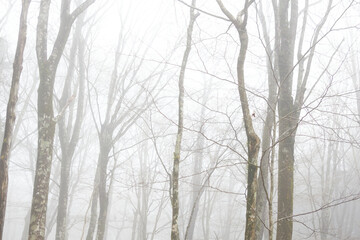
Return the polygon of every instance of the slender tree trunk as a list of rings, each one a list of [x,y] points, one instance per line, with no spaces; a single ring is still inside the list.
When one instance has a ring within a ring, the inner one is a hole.
[[[1,150],[0,161],[0,187],[1,185],[0,194],[0,240],[2,240],[5,221],[6,204],[7,200],[8,182],[8,165],[10,156],[12,140],[15,122],[15,112],[16,104],[18,99],[19,85],[22,68],[24,51],[26,43],[27,29],[27,19],[28,11],[30,4],[31,0],[22,0],[22,9],[20,17],[20,22],[16,52],[14,61],[13,66],[13,70],[12,81],[7,109],[5,127]]]
[[[186,48],[184,53],[180,71],[179,82],[179,93],[178,104],[179,102],[178,111],[178,130],[175,147],[174,156],[171,186],[171,195],[172,215],[171,240],[180,240],[179,229],[178,225],[179,207],[179,171],[180,159],[181,145],[183,129],[183,118],[184,96],[184,83],[185,73],[186,67],[191,49],[192,41],[192,37],[193,27],[196,19],[198,15],[195,13],[194,8],[196,5],[196,0],[192,0],[192,4],[190,10],[190,20],[187,31],[187,41]]]
[[[269,91],[268,96],[268,103],[265,121],[264,124],[262,136],[262,141],[261,145],[262,153],[260,160],[260,172],[258,178],[258,183],[256,204],[257,216],[257,220],[256,239],[261,240],[263,237],[265,227],[264,224],[266,220],[266,209],[267,203],[269,199],[269,175],[270,157],[270,153],[274,152],[271,146],[272,132],[277,102],[277,96],[276,98],[277,91],[277,87],[276,82],[277,74],[274,70],[273,59],[275,59],[274,62],[277,62],[276,53],[274,57],[269,36],[265,17],[263,13],[263,9],[262,2],[259,2],[259,17],[266,46],[265,49],[267,56],[267,66],[268,88]]]
[[[256,234],[256,202],[257,180],[257,160],[260,147],[260,140],[253,127],[252,117],[250,112],[249,107],[245,83],[244,68],[248,44],[247,24],[248,14],[248,10],[250,2],[246,0],[242,12],[240,12],[238,17],[236,18],[226,9],[221,0],[217,0],[218,5],[223,12],[235,26],[238,32],[241,46],[238,58],[237,67],[238,89],[240,99],[247,138],[248,160],[247,194],[246,205],[247,203],[246,212],[245,240],[255,240]]]
[[[203,154],[204,140],[201,134],[199,132],[197,139],[196,151],[195,156],[194,169],[192,182],[193,186],[191,200],[191,213],[187,231],[186,232],[185,236],[185,240],[191,240],[193,239],[196,222],[197,217],[199,209],[199,204],[200,198],[203,192],[201,189],[201,177],[200,173],[201,171],[203,158]],[[204,111],[202,111],[202,118],[201,122],[203,122],[203,117]],[[202,126],[199,131],[202,132]]]
[[[100,150],[97,167],[96,174],[94,182],[94,187],[92,199],[91,216],[87,237],[86,240],[93,240],[96,226],[97,228],[96,239],[103,239],[105,231],[106,216],[107,214],[108,197],[106,189],[106,173],[108,160],[108,156],[111,148],[109,144],[109,141],[112,137],[104,134],[108,134],[104,125],[100,135]],[[100,212],[98,217],[98,204],[100,204]]]
[[[269,236],[269,240],[272,240],[273,238],[274,229],[273,214],[273,208],[274,188],[274,174],[275,154],[275,149],[273,149],[271,153],[271,158],[269,166],[270,178],[269,200],[269,209],[268,213],[269,217],[268,216],[269,224],[269,230],[268,228]],[[276,140],[276,134],[277,130],[276,125],[276,117],[274,113],[273,120],[273,129],[272,140],[272,144],[274,147]]]
[[[209,90],[205,90],[203,94],[202,106],[201,110],[200,121],[199,121],[201,125],[198,132],[196,142],[196,148],[194,157],[193,170],[192,184],[193,186],[191,200],[191,211],[189,222],[186,231],[185,236],[185,240],[193,240],[194,233],[196,222],[197,217],[199,209],[199,205],[200,199],[204,191],[201,184],[201,173],[203,161],[203,157],[204,139],[202,135],[203,131],[205,116],[205,106],[208,99],[209,94]]]
[[[62,153],[61,165],[60,186],[56,232],[56,240],[63,240],[67,239],[67,216],[69,192],[70,170],[71,163],[79,138],[80,131],[83,118],[84,98],[84,83],[85,79],[84,52],[84,41],[81,40],[81,31],[83,23],[83,14],[77,23],[74,42],[70,55],[70,64],[63,94],[60,101],[60,109],[65,108],[69,101],[70,93],[69,95],[70,83],[72,79],[75,68],[75,58],[76,50],[78,47],[79,76],[78,103],[75,123],[74,126],[66,127],[65,124],[66,118],[62,117],[59,124],[59,135]],[[73,132],[68,131],[68,129],[73,129]]]
[[[105,226],[107,215],[108,209],[107,211],[108,205],[108,193],[106,184],[107,178],[107,167],[109,159],[109,154],[111,147],[109,141],[112,137],[112,130],[110,130],[104,125],[101,132],[100,147],[100,157],[99,155],[100,162],[99,181],[98,185],[99,199],[100,210],[98,219],[96,240],[103,240],[105,232]]]
[[[87,234],[86,240],[93,240],[95,231],[98,213],[98,209],[99,189],[99,182],[100,162],[100,155],[99,158],[96,170],[94,182],[92,197],[91,206],[91,212],[89,226]]]
[[[86,240],[93,240],[96,226],[97,228],[96,239],[100,240],[104,238],[105,230],[105,226],[107,214],[108,200],[108,194],[106,188],[107,172],[108,158],[111,148],[112,130],[109,130],[107,124],[104,123],[101,128],[101,131],[99,135],[100,150],[94,182],[91,211],[91,217],[87,236]],[[100,207],[99,217],[98,215],[98,203]]]

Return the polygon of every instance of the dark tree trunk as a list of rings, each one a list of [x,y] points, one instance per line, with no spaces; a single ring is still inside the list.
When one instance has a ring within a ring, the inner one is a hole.
[[[292,240],[293,223],[292,221],[293,209],[294,168],[294,152],[295,130],[297,122],[295,118],[294,100],[292,96],[293,73],[294,49],[296,34],[298,11],[297,0],[292,0],[290,5],[290,0],[280,0],[278,6],[278,17],[277,28],[279,32],[278,35],[280,39],[280,46],[277,46],[279,53],[278,66],[280,87],[279,92],[278,113],[279,111],[279,137],[278,188],[278,205],[277,240]],[[291,15],[289,18],[289,11]]]

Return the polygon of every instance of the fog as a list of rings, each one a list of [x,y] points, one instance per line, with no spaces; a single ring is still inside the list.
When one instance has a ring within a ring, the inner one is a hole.
[[[2,143],[0,169],[0,239],[114,240],[118,239],[145,240],[233,240],[360,239],[360,140],[360,107],[359,2],[354,0],[241,0],[101,0],[38,0],[0,0],[0,139]]]

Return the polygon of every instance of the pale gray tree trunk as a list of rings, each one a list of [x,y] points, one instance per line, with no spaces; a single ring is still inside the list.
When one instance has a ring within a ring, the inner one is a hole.
[[[259,8],[258,10],[265,44],[266,58],[268,85],[267,111],[263,128],[261,148],[262,151],[260,161],[260,170],[258,178],[258,183],[256,205],[257,214],[256,233],[256,239],[261,240],[263,237],[266,220],[266,207],[268,203],[269,195],[269,177],[270,157],[270,153],[274,151],[275,146],[271,146],[272,135],[272,131],[274,123],[274,120],[277,103],[277,90],[276,79],[278,79],[277,73],[274,67],[274,62],[277,63],[277,55],[273,53],[265,17],[263,13],[263,7],[262,2],[259,2]]]
[[[204,139],[202,135],[203,133],[204,120],[205,110],[205,105],[207,100],[207,96],[208,92],[204,91],[203,99],[200,118],[200,122],[201,126],[197,135],[196,144],[196,148],[194,158],[193,168],[192,187],[190,219],[188,225],[185,236],[185,240],[193,240],[194,233],[196,222],[197,217],[199,209],[199,204],[202,193],[203,193],[201,183],[201,173],[200,175],[202,169],[203,157]]]
[[[95,175],[93,187],[93,190],[91,198],[91,209],[89,226],[86,238],[86,240],[93,240],[96,226],[98,214],[98,209],[99,189],[99,175],[100,167],[99,165],[101,160],[100,159],[100,155],[99,157]]]
[[[8,167],[11,150],[12,139],[15,123],[15,110],[18,98],[20,78],[23,66],[22,67],[27,34],[27,19],[28,11],[30,4],[31,0],[22,0],[22,8],[20,18],[20,22],[16,52],[14,61],[13,65],[13,69],[12,82],[10,90],[9,99],[7,107],[5,127],[4,131],[4,135],[1,139],[2,143],[0,158],[0,240],[3,238],[3,233],[5,221],[5,216],[7,199],[8,185]]]
[[[67,76],[65,80],[64,89],[60,101],[60,111],[73,101],[75,95],[70,96],[71,84],[75,67],[75,57],[77,53],[79,66],[78,89],[73,89],[78,92],[78,98],[75,123],[71,122],[72,118],[67,119],[63,115],[59,122],[59,138],[61,146],[61,153],[62,151],[61,162],[60,189],[59,196],[57,217],[56,226],[56,240],[63,240],[67,239],[67,212],[68,208],[70,172],[71,163],[79,138],[83,118],[85,79],[85,71],[84,60],[85,56],[84,51],[84,45],[85,43],[81,36],[81,31],[83,24],[84,15],[81,15],[77,23],[74,35],[74,39],[73,46],[70,53],[70,61]],[[68,120],[68,124],[66,124],[66,120]]]
[[[187,37],[186,48],[183,57],[180,72],[178,86],[179,84],[178,110],[178,130],[176,140],[173,162],[173,167],[171,179],[171,197],[172,213],[171,236],[171,240],[180,240],[179,228],[178,224],[179,210],[179,175],[180,161],[181,145],[183,130],[183,119],[184,97],[184,85],[185,73],[187,64],[191,49],[192,41],[192,35],[194,24],[198,15],[195,12],[196,0],[192,0],[192,3],[190,9],[190,19],[187,31]]]

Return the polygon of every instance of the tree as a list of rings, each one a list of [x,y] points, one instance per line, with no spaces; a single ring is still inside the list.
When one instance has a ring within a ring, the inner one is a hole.
[[[76,26],[71,50],[69,60],[69,65],[63,91],[59,103],[59,110],[66,108],[68,104],[72,104],[72,99],[77,95],[78,97],[77,108],[75,113],[69,113],[66,119],[64,112],[59,121],[59,137],[61,148],[61,164],[60,187],[56,225],[57,223],[56,232],[56,240],[62,240],[66,239],[67,231],[67,216],[69,192],[70,172],[71,163],[79,138],[84,113],[85,83],[85,56],[84,49],[85,42],[81,34],[82,27],[84,23],[84,14],[80,16]],[[77,54],[79,68],[78,83],[74,87],[74,92],[71,96],[72,85],[72,81],[75,69],[76,56]],[[73,123],[73,119],[72,114],[76,115]],[[71,107],[70,111],[74,111],[74,107]]]
[[[294,178],[294,149],[296,132],[299,123],[301,110],[303,106],[307,82],[309,77],[316,46],[319,40],[319,34],[326,21],[329,14],[332,8],[332,0],[329,0],[324,14],[320,21],[317,25],[313,34],[310,48],[304,53],[302,53],[302,48],[307,21],[307,16],[308,0],[306,3],[299,43],[297,58],[299,67],[296,87],[296,94],[293,96],[293,84],[294,66],[295,46],[299,14],[298,5],[298,0],[282,0],[278,1],[272,1],[275,17],[275,39],[278,57],[278,61],[274,63],[279,74],[278,82],[279,86],[278,108],[279,118],[279,129],[278,172],[278,198],[277,231],[276,240],[288,239],[292,240],[293,224],[293,216]],[[306,65],[305,69],[305,60],[307,60]]]
[[[272,197],[268,196],[272,194],[272,192],[269,188],[269,172],[271,165],[270,155],[275,152],[274,146],[272,146],[273,130],[275,122],[275,113],[277,105],[277,88],[276,79],[278,79],[278,73],[274,67],[274,62],[277,62],[278,55],[274,53],[270,39],[267,23],[264,15],[262,2],[260,1],[257,9],[264,41],[264,49],[266,53],[266,63],[267,75],[268,91],[266,115],[261,138],[261,149],[262,151],[260,159],[260,164],[258,180],[258,186],[256,196],[257,197],[256,202],[257,220],[256,227],[256,239],[261,240],[263,237],[265,225],[266,205],[269,204],[269,239],[272,240],[273,231],[271,218],[272,212],[271,208],[272,203],[271,201]]]
[[[0,240],[2,239],[4,226],[5,222],[5,215],[7,198],[8,186],[8,166],[11,150],[13,133],[15,124],[15,110],[18,97],[20,78],[21,76],[24,52],[26,42],[27,32],[27,19],[28,11],[31,1],[32,0],[22,0],[22,9],[20,18],[20,22],[16,52],[14,61],[13,66],[13,71],[12,82],[7,109],[5,128],[4,135],[2,142],[1,152],[0,159],[0,187],[1,185],[0,194]]]
[[[96,127],[99,143],[99,153],[94,182],[92,197],[90,222],[86,239],[91,240],[94,238],[95,229],[97,224],[96,239],[100,240],[104,239],[108,211],[110,188],[108,182],[108,167],[110,159],[110,152],[114,147],[116,143],[121,141],[124,136],[138,120],[151,104],[150,95],[153,94],[153,98],[157,96],[159,90],[157,89],[164,70],[158,68],[161,64],[157,65],[147,76],[141,78],[140,73],[144,63],[144,56],[137,56],[142,48],[139,45],[132,57],[125,56],[124,49],[125,41],[122,28],[119,34],[112,72],[109,85],[107,87],[105,118],[102,119],[98,102],[97,103],[99,119],[95,118],[95,112],[90,101],[90,104],[92,116]],[[98,203],[100,207],[99,215],[97,215],[98,211]],[[145,56],[147,50],[145,50],[144,54]],[[152,79],[157,76],[156,80]]]
[[[36,48],[40,79],[40,84],[38,90],[38,148],[35,178],[29,230],[29,240],[40,240],[45,238],[45,230],[46,214],[48,198],[48,192],[52,160],[54,136],[55,132],[55,127],[57,119],[54,118],[53,103],[53,92],[57,68],[63,52],[73,24],[77,17],[91,5],[96,0],[87,0],[70,13],[70,0],[62,0],[61,5],[60,25],[56,39],[49,57],[47,49],[48,41],[47,37],[48,33],[48,23],[51,0],[42,0],[40,4],[40,9],[37,27]]]
[[[256,202],[257,180],[257,160],[260,147],[260,139],[256,133],[253,126],[252,117],[250,112],[245,83],[244,68],[248,44],[248,36],[246,27],[248,18],[248,9],[251,3],[251,1],[246,0],[243,10],[239,12],[236,18],[226,9],[221,0],[217,0],[218,5],[223,12],[235,26],[238,33],[241,45],[237,65],[237,70],[238,90],[240,99],[247,138],[248,162],[247,192],[246,222],[245,233],[245,240],[255,239],[256,227]]]
[[[184,98],[184,85],[185,73],[187,64],[191,49],[192,41],[192,34],[195,21],[198,16],[195,12],[196,0],[192,0],[190,11],[190,19],[187,31],[187,37],[186,48],[184,53],[180,71],[179,80],[178,87],[179,85],[178,108],[178,129],[176,139],[174,155],[173,163],[173,167],[171,179],[171,195],[172,215],[171,236],[171,240],[180,240],[179,227],[178,228],[179,206],[179,171],[180,161],[181,145],[183,130],[183,120]]]

